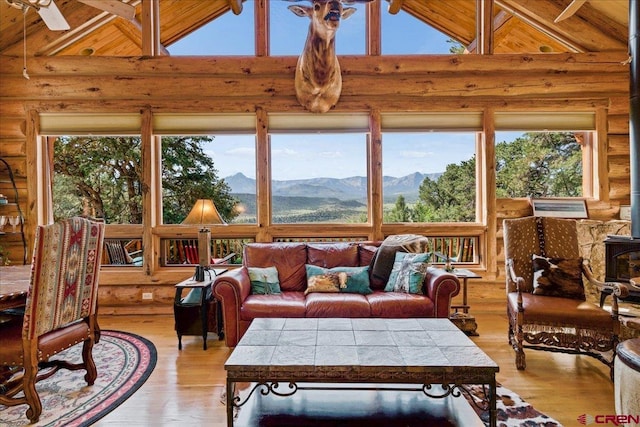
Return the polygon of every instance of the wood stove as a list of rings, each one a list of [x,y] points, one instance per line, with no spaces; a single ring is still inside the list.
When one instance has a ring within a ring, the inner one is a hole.
[[[640,238],[636,238],[627,236],[608,236],[604,242],[605,246],[605,260],[606,264],[605,275],[605,281],[611,281],[628,282],[631,277],[640,277]]]
[[[629,283],[629,279],[640,277],[640,238],[627,236],[620,236],[610,235],[604,240],[605,248],[605,281],[609,282],[613,281]],[[640,291],[631,287],[629,297],[624,300],[634,302],[640,302]],[[601,294],[600,305],[602,306],[606,297],[611,293],[605,291]]]

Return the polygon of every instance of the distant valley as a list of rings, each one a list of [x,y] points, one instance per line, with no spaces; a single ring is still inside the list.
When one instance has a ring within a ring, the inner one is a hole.
[[[327,222],[346,222],[357,223],[366,221],[367,177],[350,177],[341,179],[333,178],[320,178],[276,181],[272,183],[273,198],[272,202],[272,217],[274,223]],[[437,179],[442,173],[422,174],[417,172],[401,177],[383,177],[384,204],[394,203],[399,195],[403,195],[408,203],[417,201],[420,185],[426,177]],[[254,223],[256,214],[256,184],[255,179],[249,178],[241,173],[223,178],[230,187],[232,195],[238,199],[244,208],[242,215],[235,219],[234,223]]]
[[[318,178],[294,180],[272,181],[273,196],[300,197],[311,197],[334,198],[340,200],[354,200],[365,201],[367,192],[367,178],[357,176],[345,178]],[[383,177],[383,190],[386,202],[395,201],[398,195],[402,194],[409,203],[417,200],[419,188],[425,177],[437,179],[442,173],[426,174],[416,172],[402,177]],[[256,184],[255,179],[246,177],[243,173],[238,173],[223,179],[229,185],[233,194],[256,194]]]

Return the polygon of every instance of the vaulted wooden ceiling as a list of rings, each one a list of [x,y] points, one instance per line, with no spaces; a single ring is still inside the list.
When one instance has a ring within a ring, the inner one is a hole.
[[[626,51],[628,44],[628,20],[629,0],[493,0],[492,19],[494,53],[513,53]],[[50,31],[32,7],[26,14],[26,34],[28,55],[66,55],[137,56],[142,54],[142,0],[121,0],[136,7],[136,15],[132,21],[74,0],[54,0],[72,29],[64,31]],[[384,13],[408,13],[464,44],[470,52],[476,52],[478,28],[475,17],[477,8],[486,10],[487,0],[375,0],[385,2]],[[160,43],[164,48],[225,13],[233,13],[232,6],[237,13],[239,0],[159,0]],[[0,0],[0,54],[23,56],[23,12]],[[573,15],[555,23],[559,15],[570,6]],[[168,54],[166,49],[161,49],[161,54]]]

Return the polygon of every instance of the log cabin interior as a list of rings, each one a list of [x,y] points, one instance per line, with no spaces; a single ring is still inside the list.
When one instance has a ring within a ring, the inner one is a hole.
[[[623,208],[632,205],[632,172],[638,169],[630,140],[630,89],[633,84],[630,69],[629,26],[634,0],[376,0],[358,7],[366,19],[363,54],[338,55],[344,83],[338,104],[328,113],[310,114],[297,102],[294,84],[297,55],[271,55],[269,29],[279,25],[270,12],[280,0],[122,0],[130,9],[95,7],[80,0],[53,0],[71,28],[52,32],[31,5],[24,13],[19,0],[0,2],[0,156],[8,166],[0,177],[0,193],[17,198],[24,232],[0,235],[0,243],[12,265],[26,263],[32,255],[36,226],[52,221],[51,175],[54,156],[51,148],[55,136],[120,132],[138,135],[142,142],[142,219],[140,224],[106,224],[106,239],[139,242],[136,262],[105,263],[100,276],[99,315],[172,315],[175,284],[192,275],[194,266],[168,262],[167,248],[176,240],[197,240],[200,226],[163,223],[159,144],[162,135],[233,131],[255,135],[256,215],[254,222],[210,225],[215,241],[234,242],[381,240],[392,234],[415,233],[435,238],[473,240],[473,255],[463,266],[483,277],[470,285],[470,306],[491,300],[504,310],[505,262],[501,221],[534,214],[528,197],[506,198],[496,195],[495,132],[520,126],[546,130],[550,121],[564,129],[584,132],[582,194],[592,226],[620,221]],[[330,128],[354,128],[366,135],[367,215],[362,223],[287,224],[272,221],[270,132],[298,127],[308,132]],[[385,222],[383,216],[383,143],[385,131],[405,127],[413,131],[419,122],[425,130],[471,130],[475,134],[476,192],[474,220],[465,222]],[[171,45],[218,18],[251,15],[254,54],[171,56]],[[448,54],[385,55],[382,48],[384,15],[409,15],[462,44],[465,52]],[[640,223],[638,208],[632,207],[632,222]]]

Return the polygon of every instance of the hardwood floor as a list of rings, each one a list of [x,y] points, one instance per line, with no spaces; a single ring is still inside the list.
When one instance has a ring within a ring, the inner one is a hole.
[[[123,316],[106,315],[100,318],[101,328],[120,330],[136,333],[153,341],[158,351],[158,363],[149,380],[130,398],[95,425],[100,426],[173,426],[225,426],[225,409],[220,399],[225,379],[224,362],[231,351],[213,334],[209,334],[208,350],[203,351],[201,337],[183,336],[183,350],[179,351],[173,326],[173,317],[169,315]],[[529,350],[527,354],[527,369],[519,372],[515,367],[513,350],[507,343],[507,319],[501,304],[482,303],[472,306],[471,312],[477,317],[479,337],[471,337],[483,350],[499,364],[500,368],[497,378],[500,383],[517,393],[537,409],[561,422],[565,426],[579,425],[576,418],[582,414],[598,415],[614,414],[614,392],[608,369],[605,365],[590,357]]]

